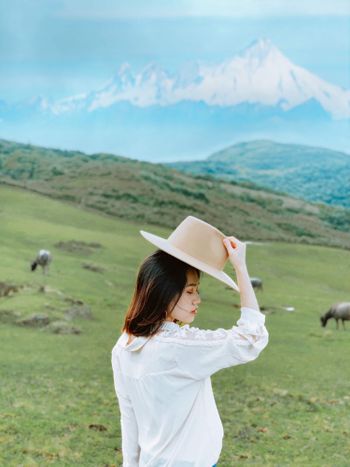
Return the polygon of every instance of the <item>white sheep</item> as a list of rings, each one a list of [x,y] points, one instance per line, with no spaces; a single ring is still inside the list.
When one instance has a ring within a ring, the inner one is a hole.
[[[51,252],[47,250],[41,249],[38,253],[35,259],[31,264],[31,271],[35,271],[38,265],[42,267],[43,274],[47,274],[49,269],[49,265],[52,261],[52,257]]]

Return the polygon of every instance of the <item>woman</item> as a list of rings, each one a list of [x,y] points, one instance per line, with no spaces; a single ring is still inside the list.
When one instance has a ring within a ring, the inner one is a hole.
[[[143,261],[139,270],[134,293],[125,320],[122,333],[112,351],[112,363],[115,388],[121,416],[123,467],[212,467],[219,460],[224,432],[213,394],[210,376],[222,369],[255,360],[268,343],[268,333],[264,325],[265,317],[260,311],[250,280],[245,260],[246,245],[234,237],[226,237],[217,229],[195,217],[189,215],[167,239],[141,231],[144,237],[159,248]],[[240,292],[241,315],[236,325],[229,329],[204,330],[190,325],[197,315],[200,302],[199,289],[201,270]],[[222,270],[228,257],[235,270],[239,286]]]

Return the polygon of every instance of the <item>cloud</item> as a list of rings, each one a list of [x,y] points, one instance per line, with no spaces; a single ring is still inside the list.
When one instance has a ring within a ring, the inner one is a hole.
[[[231,17],[282,16],[323,16],[332,15],[339,16],[350,15],[350,2],[346,0],[293,0],[205,0],[169,0],[165,2],[161,0],[136,0],[132,2],[109,0],[78,0],[74,2],[66,0],[61,0],[59,8],[57,3],[55,16],[80,19],[120,19],[193,17]]]

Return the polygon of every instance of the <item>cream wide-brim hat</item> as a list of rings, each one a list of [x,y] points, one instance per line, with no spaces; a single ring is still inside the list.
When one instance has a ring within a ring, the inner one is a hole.
[[[189,216],[184,219],[170,235],[167,239],[158,236],[151,233],[140,230],[141,235],[148,241],[163,251],[204,272],[217,279],[235,290],[239,292],[239,288],[236,284],[223,270],[228,257],[227,251],[222,241],[226,236],[216,228],[206,222],[199,219],[193,216]]]

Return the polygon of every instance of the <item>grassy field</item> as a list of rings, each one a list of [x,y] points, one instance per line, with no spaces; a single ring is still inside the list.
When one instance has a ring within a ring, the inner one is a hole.
[[[137,231],[143,228],[167,237],[169,230],[115,219],[78,209],[67,204],[17,189],[0,187],[0,282],[22,285],[18,292],[0,299],[0,466],[41,466],[45,465],[122,466],[119,414],[113,386],[110,353],[119,336],[124,314],[130,298],[138,265],[153,248],[143,240]],[[332,321],[325,330],[319,326],[319,317],[334,301],[349,300],[350,251],[317,246],[268,242],[249,245],[247,250],[249,274],[262,276],[265,290],[257,293],[260,305],[266,309],[266,324],[270,334],[270,342],[257,361],[221,371],[211,378],[225,433],[223,450],[219,462],[220,467],[255,465],[288,466],[349,466],[350,446],[350,356],[349,351],[350,329],[337,331]],[[202,304],[194,325],[207,328],[231,327],[239,317],[239,297],[212,278],[203,277],[201,290]],[[93,319],[74,318],[69,324],[80,330],[80,334],[54,334],[50,325],[35,328],[15,323],[34,313],[44,314],[50,322],[65,321],[67,309],[78,299],[91,308]],[[54,257],[49,276],[45,279],[40,271],[30,273],[29,264],[39,248],[49,248]],[[102,269],[98,272],[83,268],[86,263]],[[295,306],[295,312],[283,311],[282,306]],[[45,293],[38,291],[43,284],[47,288]],[[232,273],[228,263],[227,272]]]

